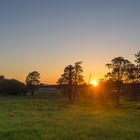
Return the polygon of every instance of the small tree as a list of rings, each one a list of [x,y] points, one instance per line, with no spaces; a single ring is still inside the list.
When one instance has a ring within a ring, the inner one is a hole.
[[[0,75],[0,81],[5,80],[5,77],[2,75]]]
[[[38,87],[40,83],[40,73],[36,72],[38,71],[34,71],[30,73],[29,73],[27,77],[26,78],[26,83],[27,87],[30,91],[32,96],[34,96],[34,93],[35,91]]]

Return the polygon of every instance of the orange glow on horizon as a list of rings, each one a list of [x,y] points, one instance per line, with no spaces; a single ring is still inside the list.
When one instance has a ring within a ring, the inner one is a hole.
[[[17,73],[16,70],[11,69],[7,71],[1,72],[5,77],[5,78],[10,79],[16,79],[24,83],[25,83],[26,77],[28,74],[28,73],[33,71],[34,70],[38,71],[40,74],[40,79],[41,83],[52,85],[52,84],[56,84],[57,81],[60,77],[63,72],[64,67],[61,67],[61,69],[51,68],[48,70],[46,70],[46,67],[42,68],[34,69],[36,68],[28,68],[28,67],[22,70],[19,70]],[[105,73],[105,71],[103,70],[100,71],[95,73],[95,71],[93,77],[95,78],[91,78],[91,80],[90,84],[94,85],[93,84],[93,79],[97,80],[97,82],[98,82],[97,78],[98,79],[104,78],[103,77]],[[91,67],[85,64],[83,67],[84,69],[83,78],[84,76],[84,80],[87,84],[88,83],[89,77],[89,75],[88,68]],[[92,69],[91,71],[93,71]]]

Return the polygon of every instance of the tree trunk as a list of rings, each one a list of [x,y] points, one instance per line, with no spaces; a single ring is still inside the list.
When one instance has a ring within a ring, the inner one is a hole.
[[[34,91],[31,91],[31,95],[33,98],[34,94]]]
[[[116,101],[116,105],[118,108],[120,100],[121,90],[122,85],[121,81],[118,81],[117,86],[117,90]]]
[[[116,107],[120,106],[119,105],[120,99],[121,89],[121,85],[119,85],[118,88],[116,98]]]
[[[116,107],[120,106],[119,105],[120,97],[120,90],[117,94],[116,99]]]
[[[72,98],[74,104],[75,102],[77,90],[77,85],[75,83],[74,87],[73,96],[73,100]]]
[[[69,103],[72,103],[72,86],[70,85],[68,89],[68,93],[69,95],[68,94],[69,98]]]

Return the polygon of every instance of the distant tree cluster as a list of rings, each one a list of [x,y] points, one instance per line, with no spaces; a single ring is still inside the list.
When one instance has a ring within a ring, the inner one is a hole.
[[[32,97],[33,96],[35,91],[39,88],[40,80],[39,82],[40,77],[40,73],[36,72],[38,71],[34,71],[30,73],[29,73],[27,77],[26,78],[26,84],[23,83],[15,79],[4,79],[6,78],[2,75],[0,75],[0,94],[5,95],[25,95],[27,92],[31,92]]]
[[[106,64],[106,66],[112,71],[108,72],[105,76],[106,78],[106,82],[107,82],[113,85],[114,85],[116,92],[117,105],[119,104],[120,96],[123,91],[125,91],[125,94],[129,95],[133,95],[138,94],[140,93],[140,61],[140,51],[136,54],[135,55],[135,60],[136,64],[131,63],[129,60],[125,59],[122,57],[117,57],[111,60],[111,63]]]
[[[111,63],[106,64],[106,65],[110,70],[111,68],[111,72],[110,72],[106,74],[106,78],[107,78],[113,81],[119,81],[123,82],[122,81],[126,83],[136,83],[140,82],[140,61],[139,63],[140,52],[134,56],[136,56],[136,58],[135,62],[137,62],[137,64],[136,65],[132,63],[128,60],[123,58],[124,57],[117,57],[111,60]]]
[[[105,98],[106,97],[111,98],[116,100],[116,105],[118,106],[119,105],[120,97],[124,96],[131,100],[134,99],[140,99],[140,50],[135,56],[135,64],[134,64],[128,60],[123,57],[116,57],[111,60],[111,62],[106,64],[106,65],[109,70],[109,72],[105,75],[105,79],[101,81],[99,86],[101,90],[98,90],[98,96],[103,103]],[[68,97],[70,103],[74,103],[78,94],[79,89],[84,92],[85,91],[86,92],[85,97],[86,99],[90,94],[88,93],[95,93],[93,86],[90,85],[90,83],[86,84],[84,83],[82,63],[81,61],[77,62],[73,65],[69,65],[64,68],[64,71],[61,76],[58,80],[57,83],[61,89]],[[35,92],[35,91],[39,89],[40,85],[40,73],[36,71],[33,71],[28,74],[25,80],[26,84],[14,79],[7,79],[2,75],[0,75],[0,94],[9,95],[25,95],[28,91],[33,97]]]
[[[106,64],[106,65],[110,71],[105,75],[105,79],[100,82],[100,88],[98,91],[98,96],[102,102],[105,102],[105,98],[111,99],[116,101],[116,106],[118,106],[120,101],[120,96],[122,96],[122,95],[131,99],[132,99],[133,96],[135,100],[136,99],[138,94],[138,99],[140,96],[140,51],[136,54],[135,55],[135,60],[136,64],[131,63],[131,62],[123,57],[117,57],[112,59],[110,63]],[[82,74],[83,70],[81,64],[83,63],[81,62],[77,62],[74,66],[72,65],[68,65],[68,66],[64,68],[64,72],[58,80],[57,82],[66,93],[68,93],[69,101],[70,103],[75,101],[76,94],[78,85],[80,85],[84,82]],[[87,98],[90,92],[92,96],[96,94],[93,94],[94,91],[95,93],[93,86],[92,86],[89,84],[85,85],[87,86],[83,85],[83,89],[87,92],[84,97],[85,98]],[[92,89],[92,93],[91,91]]]
[[[26,87],[25,84],[17,80],[13,79],[5,79],[5,77],[4,76],[0,76],[0,94],[7,95],[20,95],[18,94],[22,95],[20,94],[25,94],[27,90],[26,91]]]

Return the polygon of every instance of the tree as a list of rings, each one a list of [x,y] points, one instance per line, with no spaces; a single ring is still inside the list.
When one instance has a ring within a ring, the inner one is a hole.
[[[125,59],[122,57],[118,57],[111,60],[111,63],[106,64],[106,65],[110,70],[111,68],[111,72],[107,73],[106,78],[108,78],[114,81],[121,81],[121,82],[125,80],[128,67],[129,65],[130,67],[130,63],[131,64],[129,60]]]
[[[140,64],[140,51],[136,54],[135,53],[136,60],[134,61],[138,64]]]
[[[29,73],[27,77],[26,78],[26,83],[28,90],[30,90],[32,96],[34,96],[34,93],[37,88],[38,90],[38,87],[40,83],[40,73],[36,72],[38,71],[34,71],[30,73]]]
[[[136,58],[135,62],[137,63],[136,68],[137,66],[136,78],[138,83],[139,82],[140,84],[140,50],[136,55],[135,53],[135,58]]]
[[[137,81],[136,78],[137,72],[137,68],[134,64],[130,63],[129,63],[126,70],[126,75],[125,82],[128,83],[135,83]]]
[[[110,72],[106,74],[106,78],[107,78],[112,81],[113,81],[113,83],[115,82],[117,92],[116,95],[117,95],[116,98],[116,105],[119,105],[120,95],[121,90],[121,86],[126,79],[128,74],[127,75],[128,71],[128,66],[130,66],[130,64],[131,64],[129,60],[125,59],[122,57],[117,57],[111,60],[111,63],[106,64],[106,65],[110,70],[111,68],[111,72]]]
[[[84,83],[83,74],[82,76],[83,70],[83,69],[81,65],[82,63],[82,61],[78,62],[76,62],[74,66],[74,88],[73,99],[73,103],[75,101],[77,90],[77,85],[80,84]]]
[[[57,84],[61,85],[62,86],[67,84],[67,80],[65,74],[62,74],[60,78],[58,79]]]
[[[0,81],[5,80],[5,77],[2,75],[0,75]]]
[[[82,74],[83,70],[81,64],[83,63],[81,62],[76,62],[74,66],[70,65],[66,66],[64,70],[64,72],[58,80],[57,83],[62,86],[66,88],[68,93],[69,101],[71,103],[75,101],[77,86],[77,85],[82,83],[84,82]]]
[[[67,88],[67,90],[69,98],[69,102],[72,103],[73,88],[74,73],[74,67],[71,65],[67,65],[69,66],[65,67],[64,72],[61,76],[61,78],[62,82],[66,84]]]

